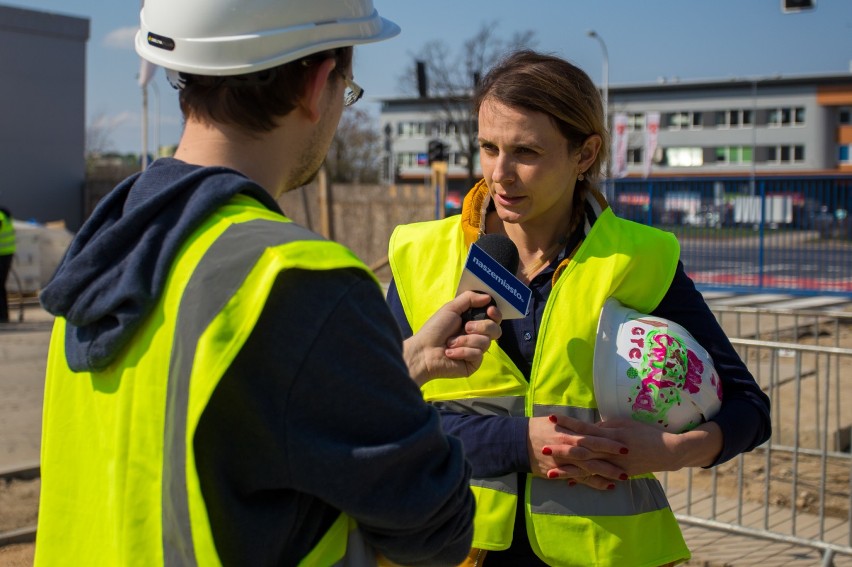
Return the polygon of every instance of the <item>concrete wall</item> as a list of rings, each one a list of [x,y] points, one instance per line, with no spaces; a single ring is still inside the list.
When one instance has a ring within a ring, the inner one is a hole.
[[[366,264],[372,267],[380,279],[386,281],[390,280],[390,271],[383,260],[387,255],[387,245],[393,229],[400,224],[434,219],[435,212],[434,193],[427,185],[329,185],[324,199],[317,182],[309,185],[284,194],[278,201],[283,211],[294,221],[314,231],[341,243],[353,250]],[[90,214],[99,200],[128,175],[134,172],[130,169],[118,167],[103,167],[91,171],[87,179],[86,195],[87,207],[86,218]]]
[[[0,137],[0,203],[9,208],[16,219],[34,220],[40,223],[63,220],[70,229],[78,229],[83,217],[83,188],[85,176],[85,66],[86,45],[89,35],[89,20],[0,5]]]
[[[390,281],[390,271],[385,262],[389,238],[394,228],[401,224],[434,219],[434,193],[425,185],[333,185],[328,187],[327,207],[329,214],[327,236],[349,247],[366,263],[373,268],[380,280]],[[321,211],[322,207],[318,185],[314,184],[284,194],[279,200],[282,209],[291,219],[319,233],[324,233]]]

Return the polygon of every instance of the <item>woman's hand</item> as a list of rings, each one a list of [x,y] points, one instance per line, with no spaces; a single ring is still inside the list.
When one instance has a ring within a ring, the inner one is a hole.
[[[552,415],[548,417],[529,418],[528,448],[532,474],[551,479],[561,479],[567,481],[569,485],[580,483],[602,490],[612,489],[618,480],[627,480],[628,476],[625,470],[615,463],[614,458],[628,454],[628,447],[619,441],[615,440],[612,432],[599,427],[570,417]]]
[[[685,467],[700,466],[711,466],[722,449],[722,430],[713,422],[704,423],[690,431],[682,433],[673,433],[665,432],[649,425],[626,418],[618,418],[601,422],[596,424],[609,435],[629,448],[629,454],[614,456],[611,462],[625,470],[631,476],[650,472],[675,471]]]

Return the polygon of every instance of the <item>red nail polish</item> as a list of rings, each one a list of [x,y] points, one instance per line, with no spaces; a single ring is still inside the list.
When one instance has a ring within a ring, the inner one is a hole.
[[[548,474],[548,478],[553,479],[558,477],[558,473],[555,471],[549,471]]]
[[[550,415],[549,417],[549,421],[550,421],[553,423],[557,423],[557,417],[554,415]]]
[[[549,455],[548,456],[552,454],[552,449],[549,447],[543,447],[542,450],[542,454],[547,455]]]
[[[619,477],[620,480],[625,481],[629,479],[629,478],[627,474],[622,473]]]
[[[620,452],[620,454],[624,455],[628,454],[628,449],[626,448],[621,448],[619,452]]]
[[[572,480],[571,479],[568,483],[568,486],[571,487],[575,486],[577,484],[576,481]]]
[[[615,489],[615,485],[614,484],[610,484],[607,486],[607,490],[613,490]]]

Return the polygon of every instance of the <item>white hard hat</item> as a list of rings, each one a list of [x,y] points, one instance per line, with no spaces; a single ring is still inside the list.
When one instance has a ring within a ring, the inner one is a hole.
[[[140,28],[135,41],[137,53],[144,59],[170,70],[200,75],[219,76],[246,74],[271,68],[325,50],[384,40],[397,35],[400,30],[396,24],[379,16],[371,0],[145,0],[140,15]]]
[[[709,354],[681,325],[665,319],[637,312],[610,298],[605,303],[600,316],[594,354],[594,389],[600,415],[603,420],[619,417],[627,417],[650,424],[667,431],[679,433],[691,429],[714,416],[721,406],[722,385]]]

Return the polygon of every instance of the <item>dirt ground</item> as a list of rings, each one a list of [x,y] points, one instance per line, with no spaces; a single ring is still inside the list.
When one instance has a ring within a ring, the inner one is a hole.
[[[716,468],[716,483],[720,496],[736,497],[740,489],[737,479],[742,478],[742,494],[747,501],[765,502],[767,479],[769,483],[768,504],[786,509],[793,504],[793,482],[796,486],[795,504],[800,512],[815,513],[819,511],[821,491],[824,491],[824,508],[827,516],[841,518],[849,517],[850,466],[848,460],[828,459],[824,466],[818,456],[799,455],[795,460],[791,454],[773,451],[771,462],[767,463],[765,451],[759,449],[745,456],[742,476],[738,470],[738,461],[734,460]],[[0,479],[0,538],[3,533],[36,525],[40,479]],[[34,543],[0,546],[0,567],[29,567],[33,564]],[[711,471],[695,470],[692,477],[693,489],[709,488],[713,482]],[[839,347],[852,349],[852,326],[840,327]],[[686,473],[669,473],[667,481],[670,490],[684,487]],[[819,344],[834,344],[834,337],[826,337],[824,333],[819,339]],[[799,337],[799,344],[814,344],[817,338]],[[819,482],[823,465],[826,471],[826,482],[823,488]],[[841,368],[841,376],[852,376],[852,368]],[[852,366],[852,360],[845,360],[843,364]],[[846,396],[852,389],[846,387]]]

